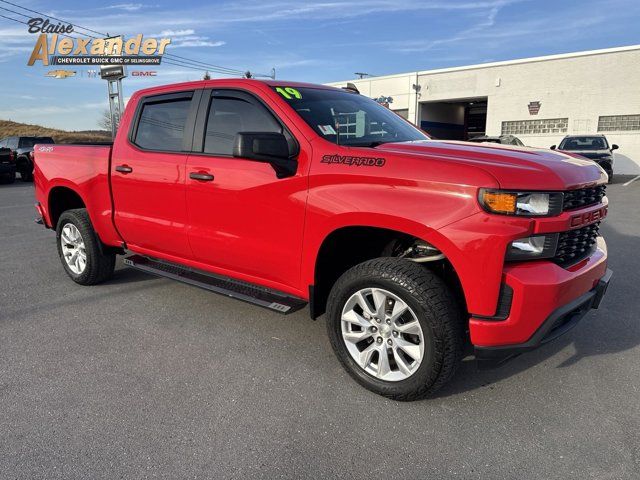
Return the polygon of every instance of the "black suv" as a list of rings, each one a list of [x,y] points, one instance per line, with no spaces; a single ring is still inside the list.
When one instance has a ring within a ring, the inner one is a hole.
[[[13,183],[15,180],[15,164],[14,160],[13,155],[10,149],[6,148],[0,148],[0,183]]]
[[[605,170],[609,178],[609,184],[613,179],[613,151],[619,148],[616,144],[610,145],[604,135],[567,135],[561,142],[557,148],[560,150],[572,152],[594,161]],[[556,145],[552,145],[550,149],[556,149]]]
[[[0,139],[0,148],[6,148],[10,149],[15,160],[16,170],[20,173],[22,181],[31,181],[33,178],[33,162],[32,158],[33,146],[36,144],[53,144],[54,140],[50,137],[16,136],[11,136]]]

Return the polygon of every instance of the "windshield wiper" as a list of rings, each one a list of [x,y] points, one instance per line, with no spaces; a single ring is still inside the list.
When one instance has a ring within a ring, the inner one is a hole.
[[[391,143],[387,141],[370,141],[372,142],[355,143],[343,144],[344,146],[361,147],[374,148],[378,146],[387,143]]]

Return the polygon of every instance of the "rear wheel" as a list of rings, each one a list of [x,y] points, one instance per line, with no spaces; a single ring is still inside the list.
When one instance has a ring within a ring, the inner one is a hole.
[[[95,232],[85,209],[75,209],[66,211],[61,215],[56,228],[58,253],[65,270],[72,280],[81,285],[92,285],[103,282],[112,276],[115,266],[115,253],[104,253],[101,248],[100,241]]]
[[[1,175],[0,174],[0,179],[1,183],[11,184],[15,182],[16,176],[15,172],[10,172],[12,173],[8,173]]]
[[[445,283],[432,272],[413,262],[391,258],[380,258],[357,265],[343,274],[333,287],[328,301],[327,328],[334,351],[349,374],[359,383],[370,390],[396,400],[415,400],[432,394],[452,377],[460,361],[462,349],[462,326],[458,305]]]

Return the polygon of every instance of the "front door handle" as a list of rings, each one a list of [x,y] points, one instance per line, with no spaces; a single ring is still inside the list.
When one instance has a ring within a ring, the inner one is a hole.
[[[118,172],[126,174],[130,173],[133,171],[132,167],[131,167],[127,165],[119,165],[115,167],[115,170]]]
[[[215,180],[213,175],[199,172],[193,172],[189,175],[191,179],[202,181],[211,181]]]

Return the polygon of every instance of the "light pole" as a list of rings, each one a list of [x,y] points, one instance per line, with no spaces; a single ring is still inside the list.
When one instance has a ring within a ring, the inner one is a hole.
[[[126,77],[125,67],[122,65],[109,65],[100,67],[100,74],[102,79],[107,80],[108,84],[108,96],[111,121],[112,139],[115,139],[118,124],[124,109],[122,90],[122,79]]]

